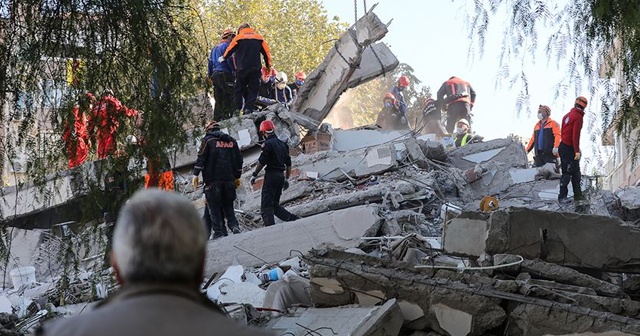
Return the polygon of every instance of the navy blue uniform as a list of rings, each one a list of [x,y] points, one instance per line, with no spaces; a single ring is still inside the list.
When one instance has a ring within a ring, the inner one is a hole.
[[[209,214],[211,218],[211,223],[215,238],[225,235],[224,223],[222,216],[226,217],[228,227],[232,230],[239,227],[238,221],[235,217],[234,208],[233,204],[236,198],[236,194],[234,182],[235,178],[241,178],[243,159],[238,146],[236,140],[229,135],[217,130],[206,134],[203,140],[193,172],[196,176],[202,171],[203,179],[205,185],[204,190]]]

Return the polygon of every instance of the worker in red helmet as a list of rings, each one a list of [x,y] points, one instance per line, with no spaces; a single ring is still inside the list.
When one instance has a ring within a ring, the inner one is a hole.
[[[304,83],[306,79],[306,73],[302,71],[300,71],[296,73],[294,78],[294,82],[288,85],[290,89],[291,89],[294,96],[296,96],[301,87]]]
[[[447,117],[446,128],[449,132],[453,130],[458,120],[463,119],[471,121],[471,111],[474,105],[476,97],[476,93],[468,82],[455,76],[452,76],[446,81],[441,86],[437,93],[437,100],[442,103],[447,111]]]
[[[377,118],[376,123],[381,128],[385,130],[395,130],[401,128],[399,124],[401,117],[399,109],[399,105],[398,101],[392,93],[389,92],[384,95],[383,100],[383,108],[379,113]]]
[[[73,106],[70,118],[72,120],[66,120],[62,138],[65,143],[68,160],[68,167],[70,169],[82,164],[86,159],[88,155],[90,145],[89,134],[87,127],[87,115],[90,113],[92,106],[95,102],[95,97],[90,93],[85,93],[79,100],[78,104]]]
[[[193,171],[193,186],[195,191],[198,187],[199,174],[202,173],[204,185],[204,192],[213,230],[213,240],[225,236],[223,213],[226,218],[228,228],[235,234],[241,233],[239,224],[235,216],[234,203],[236,196],[236,190],[240,185],[240,179],[242,172],[243,158],[235,139],[229,135],[221,131],[220,126],[217,122],[211,121],[206,127],[207,132],[202,142]]]
[[[265,120],[261,122],[259,129],[265,138],[261,153],[255,170],[250,181],[252,185],[255,184],[257,176],[264,167],[265,169],[265,174],[261,194],[261,216],[265,226],[271,226],[275,224],[275,216],[284,221],[293,221],[299,219],[300,217],[291,213],[280,205],[280,198],[283,190],[286,190],[289,186],[288,180],[291,173],[291,159],[287,143],[278,139],[275,133],[275,126],[271,120]]]
[[[583,124],[584,111],[588,103],[587,98],[580,96],[575,99],[573,108],[563,118],[561,124],[561,140],[557,150],[560,157],[562,174],[560,184],[560,192],[558,198],[559,203],[568,203],[568,183],[572,184],[575,201],[580,201],[585,199],[580,186],[581,178],[581,174],[579,162],[582,155],[580,147],[580,141],[581,131]]]
[[[208,77],[212,80],[214,98],[215,102],[214,107],[214,120],[223,120],[231,118],[235,109],[234,92],[233,86],[234,84],[234,68],[232,59],[225,60],[220,63],[219,59],[224,53],[232,40],[236,36],[232,29],[226,29],[222,31],[220,40],[216,46],[211,50],[208,63]]]
[[[534,167],[541,167],[548,163],[557,164],[558,149],[561,139],[561,134],[560,125],[555,121],[550,118],[551,108],[545,105],[539,105],[538,112],[538,118],[539,120],[534,127],[534,131],[526,149],[527,153],[531,152],[531,150],[535,150],[534,163]]]

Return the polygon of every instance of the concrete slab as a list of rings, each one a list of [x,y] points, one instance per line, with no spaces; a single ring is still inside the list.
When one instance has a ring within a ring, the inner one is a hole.
[[[445,252],[457,255],[474,256],[479,256],[485,252],[485,242],[488,234],[487,223],[485,220],[480,220],[465,218],[454,218],[444,224],[442,235],[442,245]]]
[[[291,251],[296,250],[303,253],[326,242],[345,247],[355,247],[359,245],[361,236],[373,235],[380,224],[380,218],[377,214],[377,206],[358,206],[342,210],[333,211],[305,218],[292,222],[287,222],[217,239],[209,242],[206,266],[206,274],[223,271],[232,264],[235,257],[244,267],[255,266],[260,266],[266,263],[274,263],[290,257]]]
[[[537,168],[531,168],[527,169],[512,169],[509,171],[512,183],[515,184],[534,181],[538,170]]]
[[[492,159],[503,150],[507,147],[502,147],[500,148],[494,149],[486,151],[468,155],[462,157],[462,159],[475,163],[480,163],[488,161]]]
[[[486,142],[470,144],[457,148],[449,153],[449,158],[453,166],[460,169],[465,170],[472,168],[477,164],[481,164],[489,170],[497,168],[527,168],[528,160],[522,143],[510,138],[505,139],[499,139],[491,140]]]
[[[394,131],[372,130],[338,130],[333,131],[334,145],[334,150],[341,152],[348,152],[369,147],[377,146],[383,144],[408,138],[412,135],[409,131]]]
[[[348,179],[347,175],[352,178],[357,178],[375,174],[380,174],[397,167],[397,163],[395,149],[392,144],[388,144],[350,152],[347,154],[332,154],[323,159],[304,164],[298,167],[303,173],[311,172],[317,174],[319,179],[324,180],[343,180]]]
[[[322,329],[327,329],[331,335],[374,336],[394,336],[398,335],[403,322],[401,311],[397,304],[395,299],[391,299],[381,306],[371,307],[361,307],[353,306],[333,308],[311,309],[306,309],[298,316],[281,318],[270,328],[280,334],[299,336],[308,335],[310,330],[319,330],[315,333],[321,334]]]
[[[396,68],[399,62],[386,44],[382,42],[378,42],[367,47],[362,54],[362,59],[359,66],[349,78],[348,87],[351,88],[355,87],[378,76],[384,72],[388,72]]]

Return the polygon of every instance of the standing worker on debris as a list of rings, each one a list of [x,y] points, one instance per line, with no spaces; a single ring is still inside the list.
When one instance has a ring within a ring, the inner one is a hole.
[[[261,69],[260,55],[264,57],[265,66],[269,71],[272,66],[272,62],[269,48],[263,36],[255,32],[246,22],[238,27],[238,34],[233,39],[223,55],[218,59],[221,63],[233,55],[236,62],[236,80],[234,88],[235,94],[235,101],[237,109],[241,111],[244,101],[244,114],[248,114],[254,112],[255,108],[255,102],[257,98],[260,85]]]
[[[396,84],[391,88],[390,92],[395,98],[397,103],[397,107],[400,114],[398,124],[403,128],[408,128],[409,126],[406,116],[407,106],[403,92],[410,84],[409,78],[404,75],[400,76]]]
[[[255,170],[251,179],[251,185],[255,184],[259,172],[265,167],[265,175],[262,188],[261,199],[261,215],[265,226],[271,226],[275,224],[274,215],[284,221],[293,221],[299,219],[300,217],[289,212],[285,208],[280,205],[280,198],[283,190],[286,190],[289,186],[288,179],[291,173],[291,159],[288,146],[285,142],[279,140],[275,133],[275,126],[271,120],[264,120],[260,125],[260,130],[266,138]]]
[[[276,76],[274,87],[274,91],[273,96],[276,101],[284,104],[288,106],[290,105],[293,99],[293,93],[291,89],[287,84],[288,78],[286,73],[280,71]]]
[[[68,168],[70,169],[82,164],[87,158],[90,146],[89,135],[87,128],[87,115],[95,102],[95,98],[91,93],[87,92],[79,98],[78,104],[73,107],[70,117],[71,120],[66,120],[62,138],[65,143],[67,158],[68,156]]]
[[[439,108],[438,109],[439,104],[437,101],[431,98],[427,98],[425,101],[425,106],[422,115],[422,119],[419,126],[417,124],[420,133],[425,134],[435,134],[437,138],[443,137],[447,132],[444,128],[442,124],[441,117],[441,112]]]
[[[560,127],[558,123],[550,118],[551,109],[545,105],[539,105],[538,114],[538,118],[540,121],[535,125],[533,134],[527,146],[526,150],[528,154],[535,147],[534,167],[541,167],[548,163],[556,164],[556,158],[558,155],[558,148],[560,144],[561,137],[560,132]]]
[[[233,65],[231,60],[217,61],[225,52],[231,41],[235,36],[232,30],[226,29],[222,32],[220,41],[211,51],[208,63],[208,76],[211,80],[213,85],[215,102],[214,111],[214,120],[224,120],[232,117],[235,106],[233,84],[234,86]]]
[[[441,86],[437,93],[437,100],[443,103],[447,110],[447,118],[446,129],[449,131],[453,129],[459,119],[471,120],[471,111],[475,102],[476,93],[469,83],[457,77],[453,76],[446,81]]]
[[[190,200],[175,193],[151,189],[137,192],[122,209],[114,234],[111,262],[117,281],[121,286],[118,292],[96,306],[93,310],[71,318],[62,318],[45,323],[34,333],[39,336],[55,335],[76,336],[123,336],[146,335],[162,336],[185,335],[211,335],[264,336],[273,334],[265,330],[242,325],[230,317],[199,291],[203,277],[205,261],[207,257],[204,233],[197,211]]]
[[[455,129],[456,137],[454,141],[456,147],[461,147],[468,144],[473,143],[477,143],[482,142],[483,138],[482,136],[476,135],[470,132],[470,127],[469,122],[465,119],[460,119],[457,124]]]
[[[193,171],[193,182],[194,190],[197,189],[199,180],[198,175],[202,172],[204,184],[204,191],[213,229],[213,239],[222,237],[224,224],[223,213],[226,218],[229,229],[235,234],[241,233],[234,211],[234,202],[236,198],[236,190],[239,186],[242,169],[243,159],[236,140],[227,134],[220,131],[220,126],[216,121],[212,121],[206,127],[207,133],[203,139]]]
[[[560,157],[562,174],[560,182],[560,192],[558,196],[558,201],[562,203],[568,203],[568,185],[571,181],[575,201],[585,200],[581,190],[581,174],[579,162],[582,156],[579,144],[580,140],[581,131],[583,124],[584,111],[588,102],[585,97],[579,96],[575,101],[574,107],[562,118],[561,141],[558,148],[558,152]]]

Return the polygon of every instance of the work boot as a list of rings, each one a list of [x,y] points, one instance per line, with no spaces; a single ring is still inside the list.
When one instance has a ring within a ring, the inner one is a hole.
[[[231,230],[233,234],[239,234],[241,233],[241,229],[238,227],[233,227],[235,228],[231,228],[233,229]]]
[[[582,201],[586,200],[585,196],[581,193],[577,194],[574,194],[574,200],[577,201]]]
[[[224,237],[225,235],[221,233],[214,233],[211,238],[210,240],[214,240]]]
[[[567,197],[560,197],[558,198],[558,202],[560,205],[564,205],[572,203],[572,201]]]

